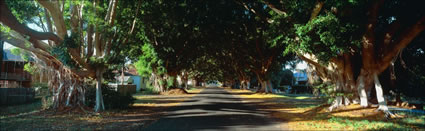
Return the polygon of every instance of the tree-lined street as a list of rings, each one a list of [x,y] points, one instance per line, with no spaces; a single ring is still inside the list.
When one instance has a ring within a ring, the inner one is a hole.
[[[2,58],[0,80],[0,93],[2,113],[2,126],[7,126],[6,130],[20,127],[15,125],[19,120],[36,128],[33,123],[43,116],[47,119],[39,123],[61,120],[70,121],[70,125],[58,123],[52,129],[77,128],[79,123],[89,122],[84,127],[91,129],[107,129],[122,128],[132,130],[146,129],[151,130],[280,130],[292,129],[321,130],[377,130],[410,128],[423,130],[425,121],[425,65],[425,9],[422,1],[390,0],[183,0],[133,0],[0,0],[0,42],[2,46]],[[39,126],[43,129],[50,128],[45,126]]]

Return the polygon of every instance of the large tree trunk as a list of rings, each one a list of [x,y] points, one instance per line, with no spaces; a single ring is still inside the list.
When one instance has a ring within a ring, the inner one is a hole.
[[[3,31],[0,33],[1,39],[18,47],[32,52],[37,57],[43,61],[49,75],[46,75],[48,79],[48,84],[53,93],[53,108],[59,108],[69,106],[81,105],[84,101],[84,83],[85,78],[96,78],[96,105],[97,111],[104,109],[103,100],[101,93],[102,70],[100,71],[95,69],[88,64],[93,53],[93,42],[96,44],[96,56],[104,58],[104,56],[109,54],[112,41],[113,37],[105,38],[102,30],[97,30],[94,32],[93,25],[88,25],[87,39],[84,39],[83,26],[83,12],[84,4],[82,5],[71,3],[69,12],[64,11],[65,2],[38,0],[38,3],[45,8],[44,11],[48,29],[49,32],[39,32],[28,27],[24,24],[19,22],[15,16],[14,16],[4,0],[0,0],[0,15],[1,13],[0,21],[2,24],[11,28],[10,32],[5,32]],[[79,33],[78,35],[81,39],[77,42],[80,46],[74,49],[69,48],[67,53],[71,56],[71,60],[75,62],[77,67],[83,67],[80,69],[72,69],[67,67],[50,52],[51,49],[58,45],[62,44],[65,37],[70,30],[73,33]],[[108,9],[107,9],[105,21],[107,22],[110,27],[114,26],[115,14],[117,6],[117,0],[112,0]],[[70,14],[70,21],[69,21],[71,28],[67,30],[64,14]],[[95,16],[105,13],[98,13],[94,7]],[[84,48],[83,43],[87,43],[87,50],[81,48]],[[49,40],[47,45],[43,40]],[[26,43],[31,43],[31,46],[27,46]],[[96,1],[92,3],[96,6]],[[51,27],[53,23],[55,28]],[[95,37],[93,41],[93,33]],[[84,54],[87,57],[84,59]]]
[[[261,92],[268,93],[269,93],[267,86],[267,81],[263,80],[261,82],[261,87],[259,91]]]
[[[259,93],[269,93],[268,86],[268,81],[263,77],[264,75],[259,74],[261,73],[255,72],[256,76],[257,76],[257,80],[260,85],[260,89],[259,87],[256,92]]]
[[[303,52],[297,52],[298,56],[310,64],[315,66],[318,74],[323,81],[327,82],[331,82],[337,86],[339,89],[342,83],[344,93],[347,92],[355,92],[357,88],[357,94],[360,99],[360,104],[365,107],[368,106],[367,94],[369,89],[373,86],[375,86],[379,105],[380,105],[379,109],[383,110],[387,110],[384,97],[383,98],[382,86],[379,81],[378,76],[380,73],[387,69],[393,59],[397,56],[398,52],[408,45],[411,41],[425,29],[425,17],[421,16],[416,22],[401,28],[397,22],[405,20],[398,19],[391,24],[386,32],[380,32],[375,29],[379,24],[378,20],[380,7],[385,5],[383,0],[376,1],[372,1],[367,13],[367,22],[364,27],[366,28],[362,38],[362,44],[361,51],[350,53],[359,55],[361,58],[360,62],[354,63],[356,61],[351,59],[347,59],[345,54],[344,58],[339,56],[332,59],[345,59],[343,63],[350,63],[353,61],[353,65],[357,65],[361,66],[356,69],[362,69],[360,75],[358,75],[354,72],[359,70],[350,69],[350,66],[339,66],[330,68],[319,64],[318,59],[311,54]],[[317,1],[316,7],[314,7],[310,17],[310,21],[316,18],[321,11],[323,6],[323,2]],[[268,7],[272,9],[276,13],[282,15],[286,15],[286,12],[280,10],[269,3],[265,2]],[[342,105],[346,100],[344,101],[342,96],[335,96],[335,105]],[[334,78],[334,74],[338,74],[338,71],[342,71],[339,73],[348,74],[342,77],[343,78],[342,82]],[[334,62],[329,62],[328,65],[339,64]],[[380,39],[375,38],[375,36],[385,36]],[[401,35],[396,35],[399,31]],[[357,81],[353,79],[357,77]]]
[[[345,85],[343,81],[342,80],[342,76],[341,76],[342,74],[341,73],[336,73],[338,74],[334,74],[338,76],[332,76],[334,77],[333,80],[337,82],[335,82],[335,88],[334,86],[333,92],[335,96],[335,100],[334,100],[329,108],[330,111],[332,111],[332,110],[341,106],[343,106],[344,102],[346,102],[345,97],[337,94],[340,93],[345,93],[343,89],[344,88],[343,86]]]
[[[187,90],[188,88],[188,75],[185,71],[184,73],[183,71],[181,79],[182,80],[183,88]]]
[[[150,80],[152,83],[151,85],[153,86],[154,90],[155,91],[159,93],[166,91],[164,89],[164,83],[165,83],[161,76],[158,75],[154,73],[152,73],[151,76]]]
[[[378,100],[379,108],[377,109],[381,110],[386,111],[388,110],[387,104],[384,97],[383,92],[382,86],[380,82],[377,74],[376,73],[373,75],[375,87],[377,100]]]
[[[77,77],[79,76],[74,75],[65,69],[64,68],[58,69],[53,69],[49,68],[48,70],[47,68],[48,78],[48,84],[51,90],[53,95],[52,99],[53,103],[52,107],[56,109],[62,109],[66,107],[73,106],[83,106],[85,101],[85,91],[84,93],[85,88],[82,80]]]
[[[246,85],[245,80],[240,80],[240,89],[245,90],[246,89]]]
[[[245,78],[246,79],[240,79],[240,89],[245,90],[249,89],[250,85],[250,80]]]
[[[272,85],[271,84],[270,80],[260,80],[260,84],[261,86],[257,91],[257,93],[273,93]]]
[[[102,94],[102,88],[101,90],[102,80],[102,69],[98,69],[96,72],[96,99],[95,112],[97,112],[105,110]]]
[[[183,83],[182,81],[184,89],[188,89],[188,81],[187,76],[183,75],[182,80],[183,78]]]
[[[177,80],[177,75],[178,77],[177,73],[174,73],[169,76],[172,78],[173,82],[172,86],[174,86],[171,88],[179,88],[179,84]]]
[[[267,87],[269,92],[271,93],[275,93],[273,89],[273,87],[270,79],[269,81],[268,79],[267,83]]]
[[[362,107],[366,107],[368,106],[367,93],[366,95],[365,85],[364,76],[362,75],[360,75],[358,79],[358,93],[360,100],[360,104]]]

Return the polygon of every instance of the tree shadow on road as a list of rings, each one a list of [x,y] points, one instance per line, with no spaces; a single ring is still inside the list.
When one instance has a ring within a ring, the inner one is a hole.
[[[240,98],[233,96],[229,93],[221,89],[214,90],[211,90],[207,92],[202,92],[198,95],[192,98],[191,101],[183,101],[180,105],[166,109],[167,113],[162,116],[162,118],[143,130],[190,130],[213,129],[244,130],[281,130],[280,124],[285,121],[281,119],[275,119],[268,116],[275,111],[258,110],[255,105],[260,104],[260,102],[243,102]]]

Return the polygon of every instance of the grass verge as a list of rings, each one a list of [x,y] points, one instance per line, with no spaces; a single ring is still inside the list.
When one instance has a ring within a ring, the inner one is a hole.
[[[40,112],[22,115],[15,117],[10,117],[11,114],[30,112],[37,108],[38,103],[7,107],[2,109],[3,114],[0,120],[0,130],[78,130],[113,130],[117,129],[122,130],[133,130],[142,128],[159,119],[166,109],[176,105],[200,92],[202,88],[190,90],[190,94],[184,95],[145,95],[141,93],[132,96],[136,99],[133,106],[128,109],[118,110],[109,110],[99,113],[69,112],[60,112],[53,110],[45,110]],[[12,110],[21,110],[16,108],[22,108],[22,112]],[[9,113],[3,112],[7,108],[8,112]]]
[[[358,105],[350,105],[330,112],[326,110],[329,105],[324,105],[325,100],[317,99],[306,94],[261,94],[255,93],[249,90],[227,89],[226,90],[234,94],[238,95],[246,101],[260,101],[258,107],[262,110],[272,111],[271,116],[277,118],[285,120],[284,127],[294,130],[425,130],[425,116],[413,116],[405,114],[399,114],[402,118],[392,119],[386,119],[383,113],[376,111],[376,108],[363,108]]]
[[[9,106],[1,106],[0,109],[0,118],[4,118],[8,116],[14,115],[18,115],[28,113],[34,112],[38,111],[42,109],[42,105],[41,98],[36,98],[33,102],[26,104],[15,105]]]

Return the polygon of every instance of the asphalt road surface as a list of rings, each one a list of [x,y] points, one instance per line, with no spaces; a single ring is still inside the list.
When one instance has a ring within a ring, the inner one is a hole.
[[[205,89],[197,95],[175,107],[169,108],[164,116],[157,121],[142,130],[182,130],[186,131],[211,130],[250,130],[254,131],[263,130],[281,130],[286,129],[280,126],[285,126],[282,120],[280,120],[268,117],[271,112],[265,111],[261,111],[256,108],[257,102],[242,102],[238,96],[233,95],[221,88],[214,87],[210,87]]]

